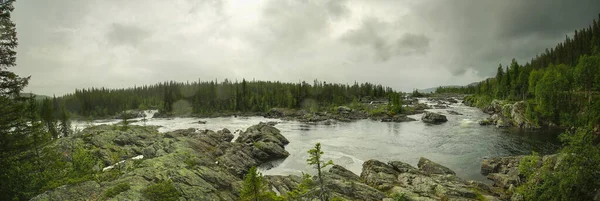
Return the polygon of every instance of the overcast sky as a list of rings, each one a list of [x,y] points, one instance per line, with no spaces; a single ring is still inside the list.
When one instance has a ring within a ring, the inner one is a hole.
[[[48,95],[73,92],[75,88],[102,87],[116,88],[155,83],[168,80],[184,81],[238,79],[276,80],[290,82],[319,80],[342,83],[365,82],[378,83],[405,91],[442,85],[465,85],[493,75],[499,63],[508,64],[513,57],[523,63],[544,50],[555,45],[576,29],[588,26],[600,11],[600,1],[596,0],[443,0],[259,0],[75,0],[18,0],[13,18],[17,26],[19,42],[16,72],[23,76],[31,75],[32,79],[26,91]]]

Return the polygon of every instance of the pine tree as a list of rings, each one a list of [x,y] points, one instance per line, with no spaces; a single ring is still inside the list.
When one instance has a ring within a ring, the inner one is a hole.
[[[320,187],[319,199],[322,201],[325,201],[329,199],[329,197],[325,188],[324,178],[323,177],[322,173],[322,169],[330,165],[333,165],[333,162],[331,160],[327,162],[322,161],[322,156],[324,153],[321,149],[321,144],[317,143],[314,148],[308,151],[309,157],[307,161],[309,165],[313,165],[315,169],[317,169],[318,174],[317,176],[319,181]]]
[[[29,78],[22,78],[8,70],[16,65],[16,54],[15,49],[17,45],[17,39],[15,25],[11,20],[11,13],[14,9],[14,0],[5,0],[0,3],[0,45],[0,115],[0,147],[0,200],[25,200],[30,197],[32,185],[29,185],[32,181],[29,170],[33,166],[29,158],[22,158],[21,153],[31,150],[31,134],[32,128],[26,115],[28,112],[28,99],[19,95],[28,82]]]
[[[66,110],[64,105],[62,105],[61,108],[59,115],[60,124],[59,127],[60,132],[64,137],[68,137],[70,133],[70,125],[69,116]]]
[[[257,169],[254,165],[245,175],[244,178],[243,186],[240,192],[240,200],[247,201],[271,201],[282,200],[282,197],[277,196],[275,193],[268,190],[267,182],[261,173]]]

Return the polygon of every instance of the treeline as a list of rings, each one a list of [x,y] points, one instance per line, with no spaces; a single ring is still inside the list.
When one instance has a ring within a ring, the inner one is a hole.
[[[587,28],[576,30],[573,39],[567,36],[565,41],[550,49],[523,65],[519,64],[514,58],[508,66],[504,67],[500,64],[497,69],[496,76],[482,81],[477,84],[463,87],[441,87],[436,90],[437,93],[461,93],[474,94],[481,103],[488,103],[494,99],[502,99],[515,101],[524,100],[527,104],[526,112],[529,118],[539,124],[567,126],[592,126],[600,124],[600,103],[598,99],[600,88],[600,28],[600,15],[598,20],[593,20],[592,24]]]
[[[263,81],[250,81],[232,82],[226,79],[222,82],[214,81],[180,82],[165,82],[153,85],[123,89],[82,89],[59,98],[59,104],[65,104],[68,111],[84,117],[105,117],[113,115],[125,110],[136,109],[159,109],[165,113],[178,113],[185,112],[195,114],[208,114],[218,112],[264,112],[275,107],[317,109],[322,106],[341,105],[365,99],[392,99],[398,94],[389,87],[367,83],[355,83],[351,85],[322,82],[315,80],[312,85],[306,82],[290,83]]]

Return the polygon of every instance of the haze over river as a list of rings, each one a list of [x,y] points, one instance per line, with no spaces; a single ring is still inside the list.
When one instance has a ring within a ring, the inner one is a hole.
[[[285,148],[291,155],[286,160],[273,162],[274,167],[263,167],[264,174],[271,175],[280,175],[299,174],[303,172],[314,173],[311,167],[306,165],[307,151],[318,142],[322,143],[325,160],[332,160],[336,164],[342,165],[355,173],[360,174],[363,162],[370,159],[375,159],[386,162],[392,160],[397,160],[409,163],[415,166],[421,156],[448,167],[455,171],[459,177],[470,180],[486,181],[485,177],[480,174],[480,165],[483,158],[488,157],[530,154],[532,150],[543,154],[555,152],[558,147],[559,143],[556,137],[557,133],[548,131],[540,132],[523,132],[512,129],[499,129],[492,126],[481,126],[476,122],[490,115],[482,113],[479,109],[465,106],[461,103],[450,105],[449,109],[431,109],[427,111],[439,112],[447,116],[448,122],[438,125],[431,125],[418,121],[399,123],[364,120],[349,123],[339,122],[329,125],[311,124],[258,117],[185,118],[156,119],[150,118],[145,125],[157,125],[162,126],[158,131],[165,132],[181,129],[191,128],[217,130],[227,128],[233,132],[237,130],[243,130],[260,122],[274,121],[279,122],[276,126],[290,142]],[[92,124],[111,124],[119,122],[120,120],[93,121]],[[72,127],[83,128],[90,123],[74,122]],[[450,115],[446,110],[453,110],[464,115]],[[421,114],[408,116],[420,120]],[[198,124],[199,120],[206,121],[206,124]],[[141,121],[132,124],[142,125]]]

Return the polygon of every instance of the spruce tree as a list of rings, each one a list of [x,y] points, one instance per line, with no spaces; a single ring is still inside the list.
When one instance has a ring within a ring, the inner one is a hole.
[[[330,165],[333,165],[333,162],[331,160],[327,162],[322,161],[322,156],[324,153],[321,149],[321,144],[317,143],[314,148],[308,151],[309,157],[307,161],[309,165],[313,165],[316,170],[317,168],[317,175],[319,182],[320,188],[319,199],[322,201],[326,201],[329,197],[326,191],[325,186],[324,179],[322,173],[322,169]]]

